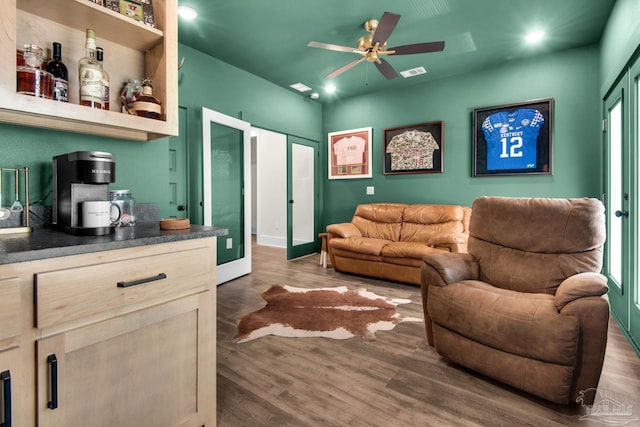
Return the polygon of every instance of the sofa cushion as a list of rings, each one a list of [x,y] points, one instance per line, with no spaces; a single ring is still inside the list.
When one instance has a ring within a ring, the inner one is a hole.
[[[388,240],[393,241],[398,241],[400,237],[400,233],[403,217],[403,213],[407,205],[403,204],[391,204],[378,203],[374,204],[362,204],[358,206],[351,222],[359,229],[363,237]]]
[[[442,205],[417,204],[406,207],[403,214],[403,222],[400,234],[400,240],[410,242],[422,242],[431,243],[433,239],[446,235],[457,233],[463,233],[466,231],[465,216],[465,210],[462,206]]]
[[[579,333],[579,324],[576,317],[560,315],[554,305],[554,297],[546,294],[521,293],[494,287],[481,281],[467,280],[443,286],[430,286],[428,290],[428,313],[433,322],[465,337],[489,347],[524,357],[567,366],[574,366],[576,362]]]
[[[385,258],[411,258],[419,261],[418,265],[421,266],[423,256],[435,253],[447,252],[443,250],[434,248],[425,243],[419,242],[390,242],[384,246],[381,251],[381,255]]]
[[[350,237],[348,238],[333,238],[329,240],[330,249],[336,251],[345,251],[363,254],[366,255],[380,256],[382,252],[383,247],[391,242],[383,239],[378,239],[362,237]]]

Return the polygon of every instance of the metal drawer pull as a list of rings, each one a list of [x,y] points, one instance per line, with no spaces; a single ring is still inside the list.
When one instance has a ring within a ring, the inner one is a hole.
[[[0,373],[0,379],[3,384],[4,406],[4,418],[2,423],[0,423],[0,427],[11,427],[12,423],[12,414],[11,391],[11,380],[10,371],[8,370]]]
[[[58,407],[58,369],[57,358],[55,354],[52,354],[47,357],[47,362],[49,366],[50,384],[50,394],[51,400],[47,403],[48,408],[53,410]]]
[[[165,279],[167,276],[165,273],[161,273],[156,276],[151,277],[138,280],[129,282],[120,281],[122,282],[117,282],[117,287],[121,288],[125,288],[134,286],[159,280]]]

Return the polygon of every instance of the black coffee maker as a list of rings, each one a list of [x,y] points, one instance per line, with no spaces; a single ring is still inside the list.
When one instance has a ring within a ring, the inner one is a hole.
[[[53,228],[66,233],[77,235],[106,235],[114,232],[114,227],[110,226],[98,227],[84,227],[82,223],[82,203],[88,201],[108,201],[108,184],[115,182],[115,157],[110,153],[94,151],[78,151],[53,157]]]

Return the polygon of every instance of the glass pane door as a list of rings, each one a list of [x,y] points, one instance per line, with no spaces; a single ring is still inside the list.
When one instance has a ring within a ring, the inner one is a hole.
[[[204,224],[228,229],[228,235],[217,237],[217,283],[220,284],[251,272],[251,208],[250,197],[251,193],[250,178],[250,125],[246,122],[203,108],[203,156]]]
[[[607,216],[606,269],[609,279],[609,297],[613,313],[624,329],[628,328],[630,268],[629,198],[630,194],[628,128],[628,101],[625,97],[627,84],[624,78],[613,90],[604,102],[604,106],[606,125],[605,141],[606,169],[606,208]]]
[[[287,258],[292,259],[315,252],[318,226],[319,195],[318,188],[318,150],[317,143],[289,136],[288,141],[288,215]]]

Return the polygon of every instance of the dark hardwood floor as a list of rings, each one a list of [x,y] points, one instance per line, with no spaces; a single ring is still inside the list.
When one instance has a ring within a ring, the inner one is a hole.
[[[275,283],[309,288],[346,285],[350,288],[364,287],[380,295],[410,299],[413,303],[398,306],[400,314],[423,318],[419,287],[341,274],[319,265],[319,254],[287,262],[284,249],[253,245],[253,273],[222,285],[217,288],[217,426],[511,426],[605,426],[614,422],[630,426],[640,426],[640,360],[612,318],[610,325],[606,358],[599,388],[604,399],[627,406],[632,415],[613,415],[606,419],[594,415],[578,404],[566,407],[553,404],[508,387],[441,359],[427,343],[423,323],[401,323],[394,330],[378,332],[375,342],[361,339],[335,340],[323,338],[285,338],[269,336],[241,344],[232,343],[239,317],[264,306],[260,294]]]

